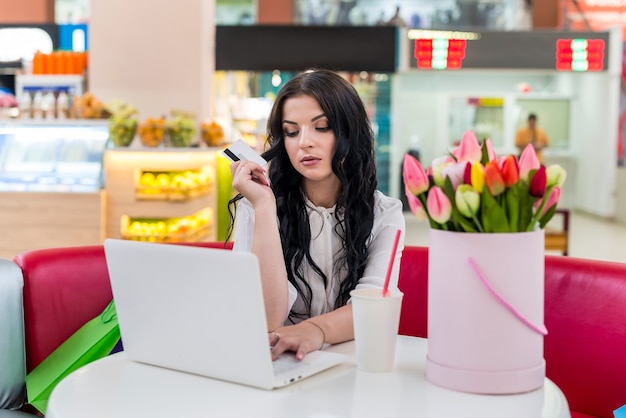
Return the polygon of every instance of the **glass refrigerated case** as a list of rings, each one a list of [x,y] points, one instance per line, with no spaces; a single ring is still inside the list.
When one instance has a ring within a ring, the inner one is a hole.
[[[72,121],[67,123],[38,121],[0,122],[0,191],[77,192],[96,192],[103,188],[103,157],[109,135],[106,121]]]

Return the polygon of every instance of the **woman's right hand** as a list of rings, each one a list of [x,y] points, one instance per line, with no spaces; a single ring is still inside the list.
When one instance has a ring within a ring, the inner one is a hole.
[[[274,203],[274,197],[273,192],[269,186],[269,181],[266,175],[266,169],[255,162],[244,160],[231,163],[230,167],[233,180],[232,184],[234,188],[251,202],[253,206],[267,199],[271,199]]]

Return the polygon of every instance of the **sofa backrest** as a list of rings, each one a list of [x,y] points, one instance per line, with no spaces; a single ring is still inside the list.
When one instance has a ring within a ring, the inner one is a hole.
[[[428,294],[427,290],[428,286],[428,247],[405,246],[401,260],[398,287],[404,293],[401,310],[399,329],[399,334],[412,336],[423,337],[427,337],[427,298]]]
[[[14,261],[21,269],[24,279],[24,307],[26,363],[28,373],[32,370],[56,348],[89,320],[102,312],[112,298],[103,247],[99,245],[91,246],[56,248],[28,251],[15,256]]]
[[[571,410],[596,417],[613,418],[612,411],[626,403],[626,264],[556,256],[546,256],[545,309],[545,323],[549,333],[544,340],[544,356],[546,360],[547,376],[560,387],[568,400]]]

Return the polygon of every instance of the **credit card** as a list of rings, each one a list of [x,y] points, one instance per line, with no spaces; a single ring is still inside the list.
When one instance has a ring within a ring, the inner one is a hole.
[[[241,139],[239,139],[228,147],[223,150],[223,154],[232,161],[235,162],[240,160],[244,160],[251,161],[255,162],[262,166],[266,166],[267,161],[263,158],[251,147]]]

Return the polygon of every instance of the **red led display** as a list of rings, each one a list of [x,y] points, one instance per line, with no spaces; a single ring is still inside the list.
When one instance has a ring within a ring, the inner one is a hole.
[[[462,66],[462,61],[465,56],[466,40],[456,39],[415,39],[414,57],[417,61],[417,67],[423,69],[460,69]]]
[[[604,40],[596,39],[559,39],[556,43],[556,69],[560,71],[602,71],[604,67],[604,54],[605,44]]]

